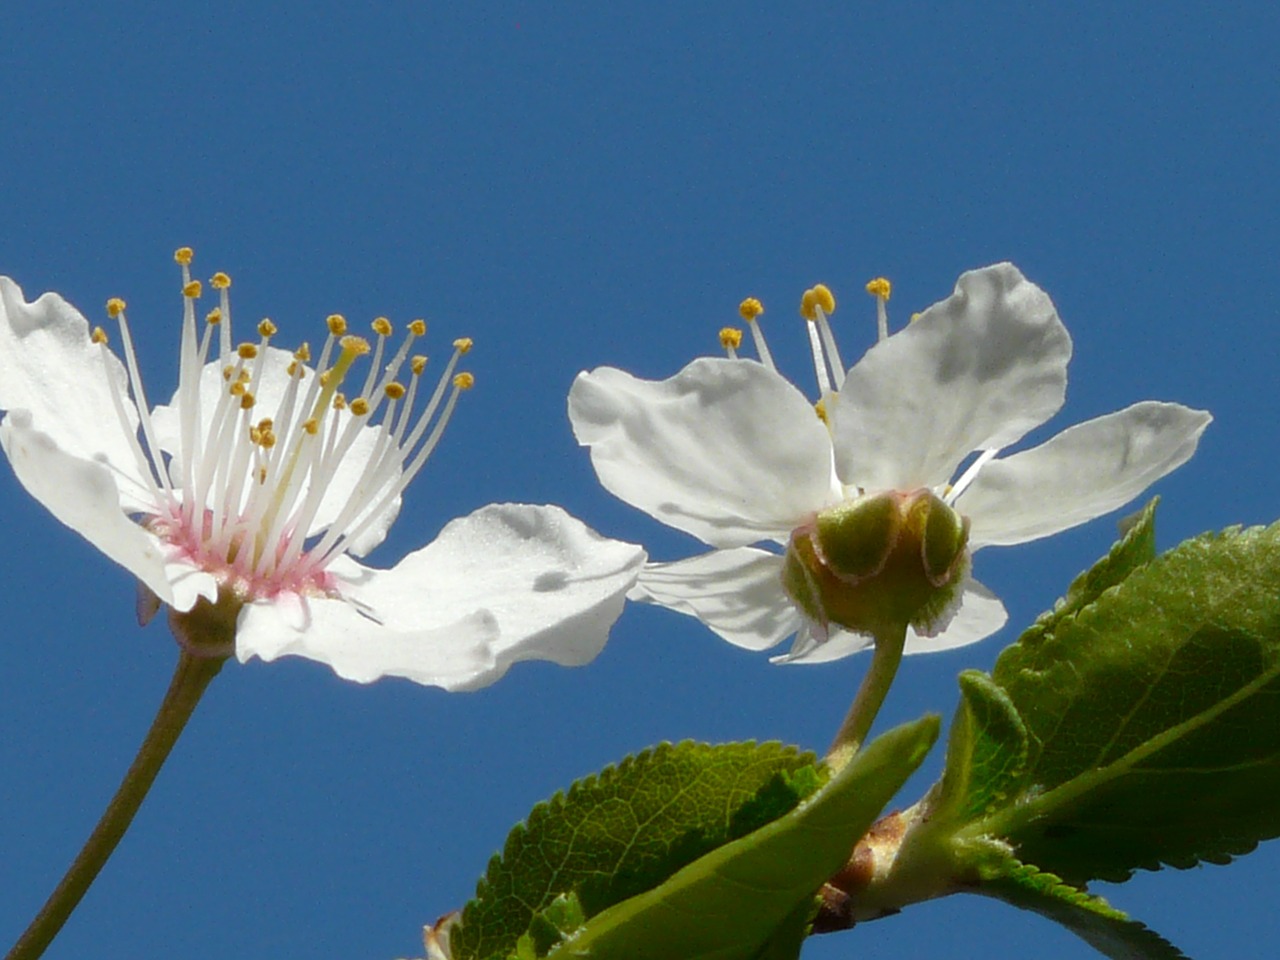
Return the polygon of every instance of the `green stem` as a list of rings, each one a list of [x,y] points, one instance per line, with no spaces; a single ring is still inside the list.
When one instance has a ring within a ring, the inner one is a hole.
[[[208,685],[226,660],[224,656],[202,657],[180,648],[180,657],[168,690],[136,757],[93,832],[53,893],[7,956],[7,960],[35,960],[42,955],[77,906],[127,830],[156,777]]]
[[[838,771],[850,761],[864,741],[884,701],[901,661],[905,643],[906,623],[899,627],[876,635],[871,664],[848,712],[834,739],[825,759],[833,771]]]

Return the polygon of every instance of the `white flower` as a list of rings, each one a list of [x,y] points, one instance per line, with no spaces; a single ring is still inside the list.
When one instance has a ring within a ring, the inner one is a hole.
[[[808,291],[803,302],[819,384],[818,408],[776,371],[756,319],[762,310],[757,300],[742,306],[762,362],[736,358],[740,332],[722,331],[729,358],[698,358],[668,381],[645,381],[608,366],[578,375],[569,397],[569,414],[579,442],[588,447],[601,484],[620,498],[717,549],[681,562],[648,564],[632,596],[697,617],[726,640],[748,649],[763,650],[797,633],[791,652],[777,660],[817,662],[843,657],[873,643],[870,636],[805,616],[783,586],[779,548],[831,507],[880,493],[930,491],[968,521],[968,550],[1028,542],[1115,510],[1190,457],[1211,416],[1176,404],[1148,401],[1070,428],[1038,447],[1001,457],[999,453],[1051,417],[1063,405],[1071,341],[1048,296],[1008,263],[964,273],[951,296],[918,315],[908,327],[888,337],[884,304],[890,294],[887,280],[867,285],[879,304],[880,339],[846,375],[827,320],[835,302],[824,286]],[[976,642],[1000,628],[1007,617],[1000,600],[968,574],[966,562],[954,601],[935,621],[907,632],[906,652],[934,651]]]
[[[449,689],[470,689],[495,681],[515,661],[538,658],[576,666],[598,654],[644,559],[640,548],[604,539],[555,506],[491,505],[446,525],[437,540],[383,571],[353,561],[381,542],[399,509],[401,494],[433,450],[471,374],[454,372],[471,341],[459,339],[434,388],[421,382],[427,359],[409,354],[426,325],[415,320],[398,350],[387,347],[392,325],[381,317],[373,323],[376,344],[346,334],[346,320],[333,315],[314,371],[306,345],[292,354],[270,345],[276,326],[262,320],[255,342],[233,346],[226,274],[211,279],[222,300],[199,327],[194,309],[201,285],[190,277],[191,251],[185,247],[174,256],[182,264],[184,308],[177,391],[168,405],[148,411],[122,300],[108,302],[108,313],[118,321],[127,368],[107,346],[107,335],[54,293],[27,304],[15,282],[0,277],[0,408],[9,411],[0,425],[0,442],[23,486],[57,517],[138,578],[154,597],[180,614],[194,610],[201,598],[235,612],[235,653],[241,661],[295,654],[327,663],[344,678],[365,682],[390,674]],[[368,372],[357,377],[352,364],[372,350]]]

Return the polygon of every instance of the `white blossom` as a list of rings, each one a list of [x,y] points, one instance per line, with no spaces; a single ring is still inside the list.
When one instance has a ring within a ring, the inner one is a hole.
[[[343,678],[366,682],[388,674],[450,689],[472,689],[498,679],[513,662],[537,657],[568,665],[584,664],[599,652],[644,559],[640,548],[602,538],[556,506],[493,504],[447,524],[437,539],[385,571],[355,561],[381,542],[398,512],[403,491],[428,460],[472,375],[456,368],[472,343],[459,339],[434,384],[426,381],[427,360],[411,352],[426,326],[415,319],[397,348],[387,319],[374,320],[370,341],[348,334],[344,318],[332,316],[314,367],[306,344],[292,353],[273,346],[276,325],[264,319],[250,342],[233,345],[227,275],[211,278],[221,303],[200,322],[195,315],[201,284],[190,277],[191,251],[185,247],[175,254],[183,272],[183,313],[177,389],[169,403],[149,410],[122,301],[107,302],[123,347],[124,364],[108,347],[108,336],[53,292],[28,303],[16,283],[0,276],[0,444],[24,487],[56,517],[138,578],[155,599],[184,614],[204,599],[238,606],[234,650],[240,660],[298,655],[327,663]]]
[[[867,288],[878,299],[880,339],[851,369],[844,370],[829,323],[835,300],[824,286],[809,290],[803,302],[818,384],[817,406],[778,372],[760,329],[760,302],[750,299],[741,306],[761,361],[739,358],[740,331],[721,332],[730,357],[696,359],[670,379],[654,382],[606,366],[578,375],[569,396],[569,413],[578,441],[588,447],[601,483],[617,497],[716,548],[691,559],[647,565],[632,596],[697,617],[723,638],[746,649],[764,650],[795,634],[792,650],[781,661],[819,662],[840,658],[872,644],[871,636],[816,621],[802,613],[783,587],[781,547],[825,509],[887,491],[931,491],[968,521],[968,551],[1023,543],[1061,531],[1119,508],[1191,456],[1211,416],[1177,404],[1148,401],[1071,427],[1037,447],[1001,455],[1058,411],[1064,401],[1071,340],[1048,296],[1007,262],[962,274],[951,296],[917,315],[905,329],[887,335],[888,281],[874,280]],[[966,572],[955,602],[935,624],[907,631],[906,653],[940,650],[979,641],[1001,627],[1007,618],[1001,601]]]

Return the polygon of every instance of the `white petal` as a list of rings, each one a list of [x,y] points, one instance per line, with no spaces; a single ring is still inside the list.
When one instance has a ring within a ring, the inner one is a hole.
[[[78,311],[55,293],[46,293],[32,303],[27,303],[19,286],[7,277],[0,277],[0,410],[27,409],[31,414],[31,425],[52,439],[60,450],[77,458],[106,462],[117,474],[132,505],[145,495],[137,463],[111,397],[113,392],[121,398],[131,429],[136,432],[138,420],[136,408],[127,393],[127,376],[119,359],[91,342],[88,322]]]
[[[808,630],[801,630],[788,654],[772,657],[770,662],[778,664],[812,664],[825,663],[844,658],[871,648],[874,644],[874,639],[868,634],[857,633],[837,628],[831,628],[828,639],[820,641]]]
[[[642,380],[608,366],[578,376],[569,395],[569,414],[579,443],[590,447],[593,464],[605,489],[658,519],[718,547],[732,547],[786,535],[811,513],[829,504],[834,496],[830,438],[810,403],[793,385],[755,361],[702,358],[691,363],[673,378],[659,382]]]
[[[712,552],[678,562],[646,564],[630,599],[654,603],[697,618],[718,635],[734,645],[751,650],[763,650],[774,646],[801,627],[802,617],[785,593],[781,583],[782,557],[759,549],[743,547]]]
[[[114,473],[101,463],[63,451],[52,437],[34,427],[32,414],[23,408],[10,412],[0,424],[0,443],[22,485],[61,522],[78,533],[114,561],[127,569],[166,603],[174,604],[176,599],[167,575],[165,552],[160,539],[132,520],[122,511],[120,493]]]
[[[245,609],[236,640],[239,659],[297,654],[331,664],[341,676],[365,682],[389,674],[452,690],[473,689],[495,681],[516,661],[541,658],[565,665],[585,664],[600,651],[645,558],[640,548],[601,537],[556,506],[491,505],[448,524],[434,543],[409,555],[389,571],[375,571],[344,558],[329,568],[350,586],[343,592],[378,620],[362,617],[342,601],[310,601],[311,619],[293,617],[291,629],[287,612],[264,602]]]
[[[297,655],[328,664],[341,678],[366,683],[384,676],[400,676],[425,685],[461,690],[496,667],[491,644],[500,633],[496,620],[488,611],[476,611],[447,626],[389,626],[366,618],[344,600],[293,597],[277,601],[258,601],[244,607],[237,624],[236,653],[242,663],[255,656],[268,662],[285,655]]]
[[[320,505],[308,531],[308,537],[321,533],[336,519],[357,488],[361,475],[375,448],[379,431],[376,425],[361,428],[346,455],[326,480]],[[253,413],[255,421],[264,417],[277,419],[276,434],[286,437],[286,429],[277,417],[290,380],[287,370],[294,358],[290,352],[269,346],[255,361],[262,366]],[[180,465],[188,454],[181,447],[181,391],[175,393],[169,405],[158,406],[153,412],[159,445],[174,456],[174,474],[181,477]],[[227,388],[220,363],[208,363],[201,369],[199,437],[207,439],[219,399]],[[397,495],[380,513],[378,519],[349,546],[348,551],[359,557],[381,543],[399,511],[401,501]],[[312,411],[301,406],[307,387],[316,374],[305,367],[288,430],[289,437],[296,437],[301,424],[311,416]],[[329,410],[327,417],[338,417],[340,431],[350,422],[351,412]],[[373,490],[361,489],[357,494],[362,501],[372,504],[381,498]],[[397,468],[379,487],[380,492],[392,486],[402,473]],[[309,488],[309,480],[300,494],[299,502]],[[359,513],[348,526],[353,526],[364,513]],[[323,430],[327,432],[329,423],[327,418]],[[250,462],[245,470],[254,469]]]
[[[832,410],[837,472],[844,483],[871,491],[939,486],[951,479],[960,462],[972,451],[999,448],[1016,441],[1055,413],[1063,405],[1071,340],[1048,296],[1007,262],[961,275],[952,296],[926,310],[916,321],[871,349],[849,372]]]
[[[924,637],[909,628],[903,652],[907,655],[942,651],[972,644],[989,636],[1001,628],[1007,620],[1007,613],[1000,600],[987,588],[975,580],[969,578],[962,588],[960,605],[946,627],[934,636]]]
[[[1169,403],[1143,402],[1120,411],[1073,426],[1038,447],[989,462],[955,504],[957,510],[971,519],[970,548],[1021,543],[1059,532],[1114,510],[1140,494],[1148,486],[1188,460],[1195,451],[1200,435],[1212,419],[1208,413]]]

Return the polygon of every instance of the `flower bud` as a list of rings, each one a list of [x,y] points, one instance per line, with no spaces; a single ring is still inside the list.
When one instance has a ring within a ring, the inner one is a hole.
[[[789,596],[810,620],[825,627],[833,624],[850,630],[879,636],[911,626],[923,633],[931,633],[957,596],[968,565],[968,522],[929,490],[908,493],[890,492],[861,497],[819,512],[812,522],[792,532],[781,579]]]

